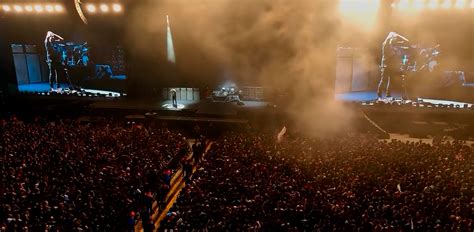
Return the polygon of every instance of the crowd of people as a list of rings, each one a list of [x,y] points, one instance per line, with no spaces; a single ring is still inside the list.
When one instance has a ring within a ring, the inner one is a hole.
[[[274,136],[234,132],[215,141],[189,184],[183,190],[180,196],[161,226],[165,229],[208,231],[472,231],[474,227],[473,215],[474,205],[474,173],[473,148],[461,142],[437,141],[432,144],[418,142],[382,141],[368,136],[344,137],[320,139],[289,136],[277,145]]]
[[[204,138],[196,141],[192,148],[192,158],[186,158],[188,144],[181,134],[173,131],[132,124],[102,123],[88,124],[73,120],[49,122],[38,121],[26,123],[15,119],[0,121],[0,231],[133,231],[138,219],[142,219],[142,228],[146,231],[154,230],[153,203],[157,198],[159,206],[171,187],[172,172],[169,167],[181,164],[186,185],[161,225],[162,229],[225,231],[458,231],[472,231],[474,227],[472,215],[474,208],[474,174],[473,147],[458,141],[435,140],[432,145],[420,142],[382,141],[370,136],[342,136],[331,138],[312,138],[290,134],[278,140],[273,135],[244,132],[233,132],[215,139],[204,157],[204,151],[208,144]],[[197,166],[197,171],[192,176],[192,169]]]
[[[149,221],[151,205],[155,197],[163,194],[159,192],[166,188],[166,181],[171,175],[166,165],[176,156],[189,146],[181,134],[165,129],[153,129],[134,124],[127,125],[110,123],[84,124],[74,120],[51,122],[40,121],[25,123],[15,119],[0,121],[0,231],[117,231],[132,230],[139,213],[144,221]]]

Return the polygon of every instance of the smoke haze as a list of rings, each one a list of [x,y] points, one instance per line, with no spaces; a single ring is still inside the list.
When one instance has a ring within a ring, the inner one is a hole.
[[[348,113],[333,101],[334,95],[334,83],[337,40],[341,33],[338,31],[339,23],[336,9],[337,1],[291,0],[240,0],[201,0],[187,1],[177,0],[169,1],[165,0],[143,6],[133,12],[129,35],[133,37],[134,51],[151,58],[165,57],[166,15],[170,15],[170,20],[176,52],[177,68],[184,83],[188,82],[209,85],[212,89],[230,81],[239,85],[249,85],[275,88],[287,99],[293,99],[284,106],[302,128],[326,132],[334,130],[343,125]],[[140,35],[140,39],[136,41],[136,35]]]

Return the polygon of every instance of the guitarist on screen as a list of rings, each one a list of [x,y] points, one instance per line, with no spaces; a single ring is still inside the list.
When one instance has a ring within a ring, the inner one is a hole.
[[[60,54],[57,50],[58,50],[59,42],[64,40],[62,37],[48,30],[44,43],[46,51],[46,61],[48,65],[49,71],[50,92],[55,90],[54,86],[56,85],[56,89],[60,89],[60,85],[58,81],[58,70],[62,70],[62,66]]]
[[[390,84],[391,78],[397,76],[401,76],[400,64],[402,59],[401,54],[401,49],[405,44],[409,40],[395,32],[390,32],[386,38],[382,45],[382,56],[380,68],[381,70],[381,77],[378,85],[377,92],[378,99],[382,99],[382,89],[385,81],[386,83],[386,97],[389,98],[391,97]]]

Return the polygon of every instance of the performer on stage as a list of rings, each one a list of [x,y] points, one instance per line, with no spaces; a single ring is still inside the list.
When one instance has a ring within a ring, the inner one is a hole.
[[[175,89],[171,89],[170,91],[172,95],[172,103],[173,107],[178,108],[177,98],[176,94],[177,94]]]
[[[390,82],[392,77],[401,76],[400,64],[402,59],[400,49],[407,41],[409,40],[395,32],[390,32],[386,38],[382,45],[382,56],[380,68],[381,70],[381,77],[378,86],[377,91],[378,99],[382,98],[382,89],[385,81],[386,83],[386,97],[390,98],[391,96]]]
[[[58,70],[62,70],[62,66],[60,54],[58,51],[55,51],[55,46],[58,46],[57,42],[65,40],[62,37],[50,31],[48,31],[44,42],[46,51],[46,61],[48,65],[49,71],[50,92],[55,90],[54,86],[56,85],[56,89],[60,89],[60,85],[58,81]]]

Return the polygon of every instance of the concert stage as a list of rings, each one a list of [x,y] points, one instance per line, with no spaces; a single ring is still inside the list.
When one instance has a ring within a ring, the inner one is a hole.
[[[91,104],[89,108],[96,109],[100,109],[136,111],[178,113],[191,113],[199,115],[233,116],[245,111],[256,111],[264,109],[273,108],[273,105],[265,101],[242,101],[244,105],[238,105],[237,103],[227,102],[218,102],[208,99],[196,101],[182,100],[177,100],[178,106],[174,108],[171,100],[159,100],[153,101],[140,99],[121,99],[119,100],[109,100],[99,101]]]
[[[33,111],[46,115],[65,115],[72,118],[79,116],[102,117],[107,118],[124,119],[131,115],[140,116],[138,121],[144,120],[149,122],[162,123],[175,126],[179,128],[185,126],[191,128],[199,124],[202,128],[206,125],[241,125],[249,123],[254,126],[269,126],[291,125],[293,116],[288,113],[284,103],[276,105],[272,103],[263,101],[243,101],[245,105],[227,102],[214,102],[209,99],[197,101],[178,101],[179,109],[173,108],[171,100],[153,100],[122,98],[97,98],[28,95],[15,98],[11,106],[18,115],[23,115],[27,117]],[[391,103],[382,101],[371,101],[363,102],[360,97],[359,101],[340,101],[345,109],[345,113],[349,112],[350,124],[354,128],[344,128],[348,130],[365,131],[372,133],[378,133],[380,127],[388,133],[410,134],[414,137],[423,137],[429,135],[453,135],[459,138],[474,137],[474,108],[470,103],[466,109],[461,103],[450,105],[446,102],[433,100],[432,104],[402,104],[396,100]],[[366,96],[375,95],[375,93],[366,93]],[[320,120],[316,114],[314,120]]]
[[[361,91],[359,92],[351,92],[336,94],[336,100],[347,102],[373,103],[377,101],[377,93],[374,91]],[[417,98],[416,103],[438,105],[442,105],[451,106],[459,108],[470,107],[474,104],[471,103],[458,101],[448,100],[437,99],[425,98]],[[402,94],[398,93],[393,93],[392,96],[395,99],[400,99]],[[390,103],[391,101],[385,101],[386,103]],[[392,101],[393,103],[397,101]]]
[[[366,102],[373,101],[377,100],[377,93],[374,91],[361,91],[359,92],[349,92],[336,94],[336,100],[339,100],[349,102]],[[393,93],[392,96],[397,98],[401,97],[401,94],[397,93]]]
[[[46,82],[41,82],[43,83],[26,84],[22,84],[18,85],[18,89],[20,93],[35,93],[43,95],[51,93],[50,92],[50,84]],[[83,93],[96,96],[111,97],[119,97],[122,95],[118,92],[110,91],[103,90],[91,89],[82,88],[82,93]],[[69,88],[69,84],[65,83],[61,83],[60,86],[62,90],[68,89]],[[68,91],[63,91],[66,92]]]

